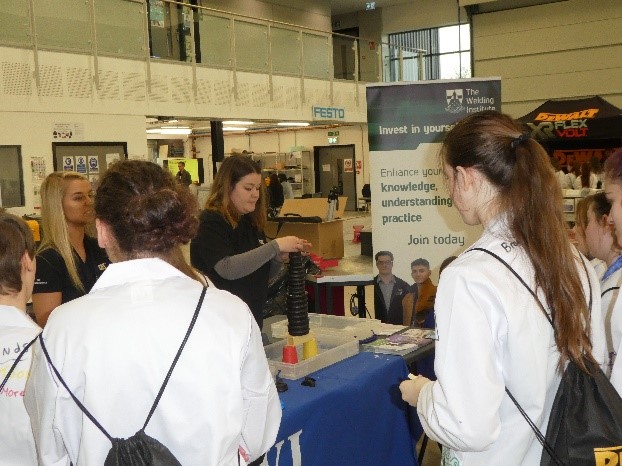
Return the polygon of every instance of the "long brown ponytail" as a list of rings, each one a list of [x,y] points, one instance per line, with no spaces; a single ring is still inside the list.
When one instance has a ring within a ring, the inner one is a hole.
[[[529,137],[511,117],[494,111],[485,111],[471,115],[457,123],[447,136],[442,151],[444,163],[453,168],[460,166],[477,168],[499,191],[499,207],[507,216],[509,227],[516,241],[524,248],[534,267],[536,287],[542,291],[550,309],[555,329],[555,341],[560,354],[559,369],[563,368],[568,360],[573,360],[585,371],[584,357],[592,361],[589,322],[589,311],[577,267],[578,258],[569,241],[563,214],[561,192],[546,153],[540,144]]]

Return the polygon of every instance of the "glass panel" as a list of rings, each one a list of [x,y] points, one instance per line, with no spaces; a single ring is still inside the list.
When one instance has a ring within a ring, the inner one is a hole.
[[[171,41],[172,39],[169,28],[170,24],[170,7],[161,0],[149,0],[148,12],[150,40],[150,52],[151,56],[156,57],[168,58],[172,56],[172,46]]]
[[[99,53],[121,54],[135,56],[144,56],[144,12],[143,5],[139,3],[125,0],[98,0],[95,4],[95,18],[98,49]]]
[[[220,67],[227,67],[231,66],[231,22],[229,18],[217,17],[199,13],[200,58],[200,62]]]
[[[471,60],[471,52],[465,52],[461,53],[461,67],[462,73],[461,77],[464,78],[468,78],[472,77]]]
[[[468,24],[459,26],[458,25],[440,28],[438,29],[439,37],[439,52],[444,53],[462,51],[470,49],[470,29]]]
[[[470,55],[467,51],[461,54],[459,53],[446,54],[440,56],[440,79],[450,79],[470,77],[470,64],[469,57]]]
[[[236,65],[237,69],[244,70],[262,71],[267,72],[268,68],[267,26],[259,24],[240,21],[236,20],[234,25],[235,37],[235,43]]]
[[[296,31],[273,27],[271,27],[270,32],[271,52],[273,73],[293,74],[300,75],[300,34]]]
[[[16,207],[25,205],[24,196],[21,151],[21,146],[0,146],[0,207]]]
[[[338,36],[333,36],[332,45],[333,43],[333,59],[334,77],[337,79],[354,80],[355,58],[353,47],[354,47],[354,39]]]
[[[444,27],[438,29],[439,39],[439,53],[443,53],[454,52],[459,50],[459,28],[456,24],[456,26],[452,26]]]
[[[29,19],[28,2],[21,0],[0,0],[0,42],[4,43],[19,44],[30,44],[31,40],[29,36]]]
[[[415,81],[419,80],[418,68],[418,63],[417,56],[409,52],[408,55],[408,59],[406,56],[406,51],[405,56],[403,61],[404,65],[404,81]]]
[[[329,79],[329,64],[328,60],[329,56],[329,44],[328,37],[324,36],[303,33],[303,56],[304,60],[303,64],[304,74],[306,76],[324,79]]]
[[[164,59],[184,61],[191,61],[187,50],[187,39],[190,35],[190,29],[191,20],[189,16],[189,12],[184,10],[180,5],[168,4],[160,0],[149,1],[149,12],[151,56]]]
[[[89,3],[82,0],[34,0],[34,6],[37,38],[38,47],[56,47],[87,51],[91,49],[91,32]]]
[[[461,51],[468,50],[470,50],[471,46],[470,25],[468,24],[462,24],[460,27],[460,39],[461,43],[460,45]]]

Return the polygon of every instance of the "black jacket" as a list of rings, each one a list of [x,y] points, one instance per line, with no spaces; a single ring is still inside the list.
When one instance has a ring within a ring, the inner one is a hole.
[[[409,286],[405,281],[394,275],[395,281],[391,296],[390,304],[385,303],[383,294],[378,283],[379,279],[378,274],[374,279],[374,297],[375,317],[385,323],[403,325],[403,312],[402,301],[405,295],[410,291]]]

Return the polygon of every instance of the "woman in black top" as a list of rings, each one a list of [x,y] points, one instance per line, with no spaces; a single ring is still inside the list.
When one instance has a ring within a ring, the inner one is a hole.
[[[262,309],[267,297],[269,277],[280,269],[281,262],[289,252],[303,251],[311,246],[306,240],[293,236],[289,236],[267,241],[263,232],[266,218],[265,192],[262,181],[260,166],[246,156],[238,155],[226,158],[215,177],[204,211],[200,214],[200,225],[198,235],[191,241],[190,252],[192,265],[207,275],[216,287],[229,291],[242,299],[248,305],[261,329],[263,322]]]
[[[97,240],[85,234],[86,226],[93,222],[93,194],[90,182],[83,175],[73,172],[54,172],[46,177],[41,187],[43,239],[37,255],[37,264],[35,281],[32,299],[34,312],[39,326],[44,327],[50,314],[57,306],[88,293],[96,281],[106,268],[109,262],[105,251],[98,247]]]

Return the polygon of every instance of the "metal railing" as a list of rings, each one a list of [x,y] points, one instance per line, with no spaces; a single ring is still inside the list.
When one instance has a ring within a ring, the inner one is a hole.
[[[423,50],[400,47],[367,39],[276,21],[253,17],[171,0],[48,0],[0,0],[0,45],[30,48],[34,53],[35,79],[39,86],[38,50],[50,50],[93,55],[96,85],[98,89],[98,57],[103,56],[142,60],[146,63],[148,87],[150,84],[150,64],[155,61],[185,62],[193,66],[229,69],[234,72],[247,71],[274,75],[295,76],[333,81],[333,79],[368,82],[423,79]]]

